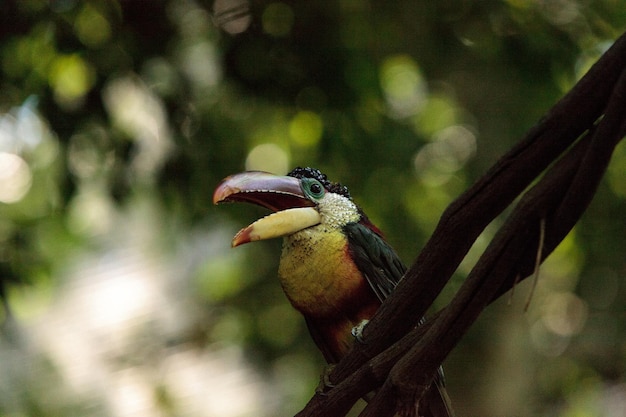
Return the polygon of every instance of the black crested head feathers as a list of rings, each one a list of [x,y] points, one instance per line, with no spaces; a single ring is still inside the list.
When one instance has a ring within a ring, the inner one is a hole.
[[[287,174],[289,176],[300,179],[303,178],[311,178],[315,179],[321,183],[329,192],[339,194],[351,200],[351,197],[347,187],[339,183],[335,183],[328,180],[327,176],[317,169],[308,167],[297,167]]]

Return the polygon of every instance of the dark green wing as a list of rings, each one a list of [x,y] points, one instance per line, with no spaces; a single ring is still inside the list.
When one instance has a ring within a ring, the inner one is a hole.
[[[365,277],[373,291],[381,302],[389,296],[403,276],[406,271],[406,267],[401,261],[393,248],[382,239],[382,237],[361,223],[353,223],[345,226],[344,231],[348,239],[350,252],[357,267]],[[443,369],[439,367],[437,374],[424,400],[425,416],[454,416],[445,388]]]
[[[357,266],[368,282],[371,288],[381,302],[389,296],[405,273],[406,268],[392,247],[388,244],[377,234],[366,226],[360,223],[352,223],[344,226],[344,232],[347,237],[352,258]]]

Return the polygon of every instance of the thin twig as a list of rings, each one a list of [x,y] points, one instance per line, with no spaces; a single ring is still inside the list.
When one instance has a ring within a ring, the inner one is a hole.
[[[540,232],[538,246],[535,259],[535,267],[533,272],[533,276],[532,283],[524,308],[524,312],[527,312],[537,284],[539,276],[540,268],[542,260],[542,256],[545,240],[545,217],[540,217]]]
[[[515,279],[512,287],[510,291],[509,296],[507,303],[507,305],[511,305],[513,301],[515,290],[515,288],[520,281],[521,279],[521,274],[518,273],[515,277]]]

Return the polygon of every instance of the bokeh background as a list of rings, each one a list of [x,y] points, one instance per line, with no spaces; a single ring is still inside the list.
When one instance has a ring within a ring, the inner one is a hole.
[[[406,261],[410,264],[434,228],[442,210],[505,152],[567,91],[626,28],[626,3],[622,0],[367,1],[125,0],[0,0],[0,296],[7,307],[0,312],[0,416],[167,416],[196,417],[289,416],[301,409],[316,387],[323,363],[300,317],[289,306],[275,278],[280,248],[278,240],[229,249],[235,231],[265,213],[260,208],[235,205],[214,207],[211,202],[213,187],[226,175],[252,168],[284,173],[298,165],[317,167],[345,185]],[[626,146],[619,146],[595,200],[580,223],[544,265],[529,311],[524,311],[530,283],[523,283],[488,309],[445,363],[449,390],[459,416],[510,417],[535,416],[588,417],[626,415]],[[501,221],[497,220],[483,234],[437,302],[438,309],[450,299]]]

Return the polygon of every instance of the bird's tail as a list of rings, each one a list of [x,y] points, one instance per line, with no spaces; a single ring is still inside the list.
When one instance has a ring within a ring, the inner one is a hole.
[[[452,408],[450,399],[448,395],[442,379],[436,377],[432,384],[426,393],[425,393],[420,405],[419,414],[424,417],[455,417],[454,412]]]

